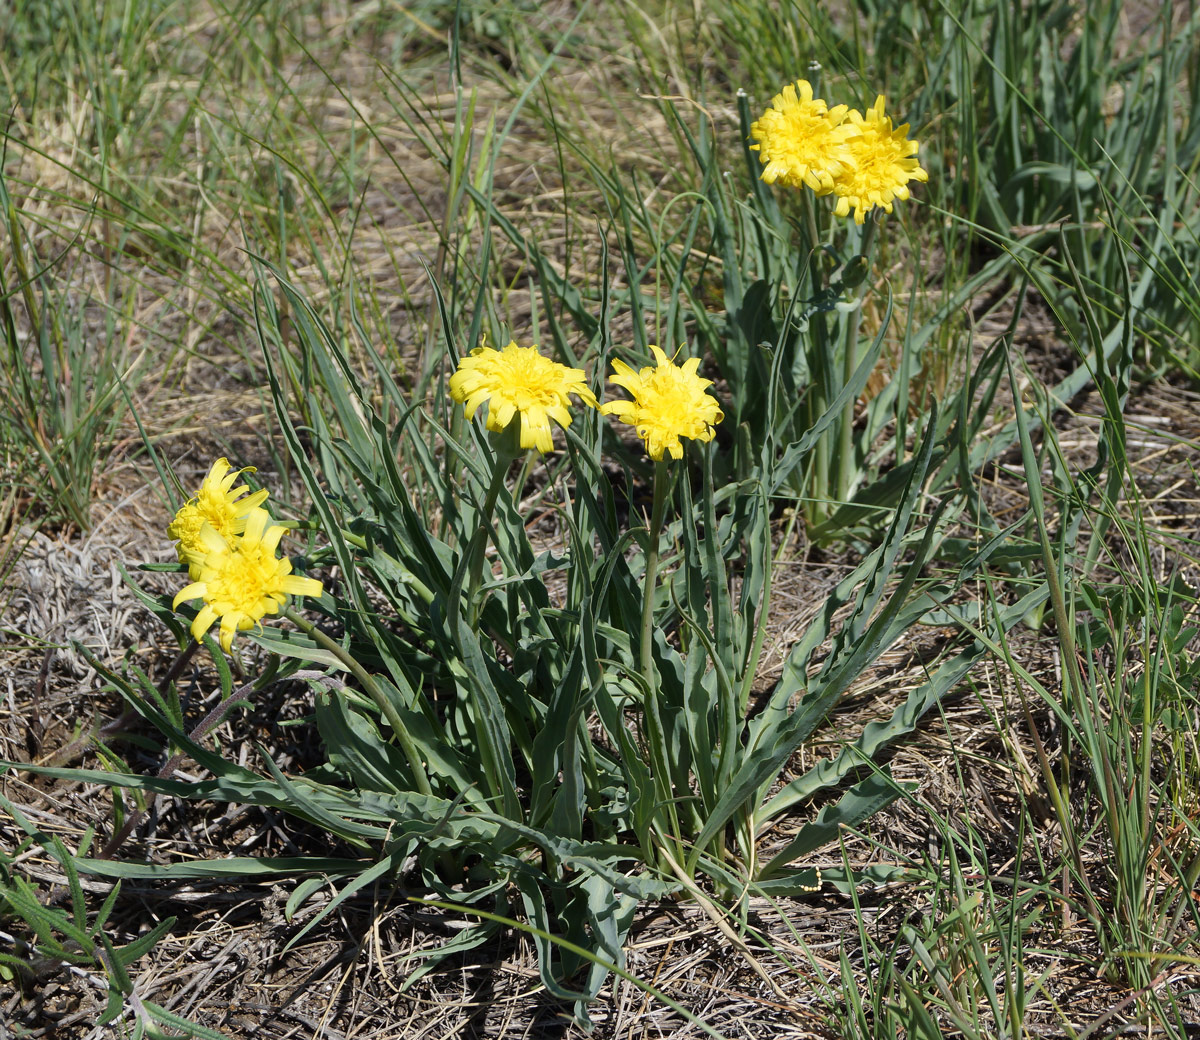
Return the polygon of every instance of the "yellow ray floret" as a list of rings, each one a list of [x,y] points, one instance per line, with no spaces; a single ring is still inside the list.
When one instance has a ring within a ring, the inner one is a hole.
[[[760,178],[767,183],[780,183],[794,188],[808,187],[818,194],[826,194],[833,190],[834,180],[849,161],[846,142],[859,131],[845,122],[848,106],[839,105],[830,110],[823,99],[814,99],[811,84],[805,80],[799,80],[774,97],[771,107],[751,127],[751,135],[757,143],[750,146],[751,150],[757,150],[764,167]]]
[[[834,179],[833,190],[839,196],[834,213],[841,217],[848,216],[852,207],[855,222],[863,225],[866,214],[875,206],[880,206],[888,213],[892,212],[894,199],[906,200],[911,196],[907,185],[910,180],[925,182],[929,177],[916,158],[918,144],[907,138],[909,123],[893,129],[891,119],[884,114],[885,97],[881,94],[864,116],[854,110],[849,113],[849,121],[860,132],[847,143],[852,160]]]
[[[278,614],[291,596],[321,596],[323,589],[319,580],[293,575],[290,559],[277,559],[275,553],[285,528],[271,523],[266,509],[253,508],[245,519],[244,534],[226,538],[210,525],[203,526],[199,538],[204,550],[200,557],[198,578],[175,595],[174,607],[187,600],[202,599],[203,603],[190,628],[198,642],[215,622],[220,621],[220,645],[229,653],[236,631],[250,629],[259,624],[264,616]]]
[[[268,498],[268,491],[264,489],[242,497],[250,489],[246,486],[233,487],[242,473],[254,472],[253,466],[233,471],[227,458],[222,457],[214,462],[195,496],[181,507],[168,527],[168,536],[176,541],[179,561],[189,564],[189,571],[193,580],[198,580],[198,560],[206,551],[201,540],[201,532],[206,524],[227,540],[245,529],[246,517],[252,509],[259,507]]]
[[[651,345],[650,349],[656,360],[656,367],[644,367],[637,372],[619,359],[613,359],[614,373],[609,380],[630,392],[634,400],[606,402],[601,408],[603,414],[616,415],[622,422],[634,426],[638,435],[645,441],[647,453],[655,461],[661,460],[666,451],[676,460],[683,456],[681,437],[710,442],[715,434],[715,426],[724,418],[718,402],[705,391],[713,382],[698,376],[699,359],[691,358],[678,367],[659,347]]]
[[[571,422],[569,395],[573,394],[595,408],[598,403],[587,385],[584,370],[565,366],[542,356],[536,347],[519,347],[515,341],[500,350],[485,346],[478,347],[460,361],[457,370],[450,380],[450,392],[454,400],[463,404],[466,416],[470,419],[481,404],[488,402],[487,429],[502,432],[516,416],[520,421],[520,445],[522,449],[536,448],[543,453],[553,449],[551,418],[565,429]]]

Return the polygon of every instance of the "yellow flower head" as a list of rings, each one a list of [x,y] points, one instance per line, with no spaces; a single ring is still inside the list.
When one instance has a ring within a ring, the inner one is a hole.
[[[698,376],[699,358],[690,358],[678,367],[658,346],[650,347],[658,365],[653,368],[647,366],[636,372],[618,358],[613,360],[614,373],[609,380],[625,389],[633,396],[633,401],[611,401],[601,407],[602,413],[615,415],[624,423],[635,426],[637,433],[646,443],[647,454],[655,461],[661,460],[665,450],[675,459],[681,459],[683,452],[680,436],[709,442],[715,434],[715,427],[723,418],[718,402],[705,391],[713,382]]]
[[[168,536],[177,541],[178,560],[188,564],[192,580],[198,580],[198,560],[206,551],[201,540],[201,532],[206,524],[226,540],[245,530],[247,513],[263,504],[269,493],[264,489],[241,498],[249,489],[244,485],[236,488],[232,487],[243,472],[255,472],[253,467],[232,471],[228,460],[223,457],[214,462],[195,496],[178,511],[168,528]]]
[[[751,134],[757,143],[750,146],[751,150],[758,150],[764,167],[760,178],[767,183],[779,182],[794,188],[808,187],[818,194],[826,194],[833,190],[834,180],[848,163],[847,141],[859,131],[846,122],[847,106],[841,104],[830,110],[823,99],[814,99],[811,84],[805,80],[798,80],[794,86],[789,84],[772,100],[772,106],[751,127]]]
[[[520,416],[520,445],[522,449],[535,448],[544,453],[553,449],[550,418],[566,429],[571,423],[569,394],[574,394],[592,407],[599,405],[586,383],[584,370],[568,367],[542,356],[535,347],[519,347],[515,341],[500,350],[485,346],[478,347],[460,361],[457,370],[450,380],[450,392],[454,400],[464,404],[465,414],[469,420],[481,404],[488,401],[487,429],[502,432],[516,416]]]
[[[220,645],[229,653],[236,631],[254,628],[264,616],[278,614],[290,596],[320,596],[323,591],[320,580],[291,574],[291,560],[275,558],[276,549],[286,528],[271,524],[267,510],[255,507],[245,517],[244,534],[226,538],[210,525],[202,527],[199,538],[204,551],[199,554],[198,578],[181,590],[174,598],[174,607],[187,600],[202,599],[203,603],[191,626],[192,635],[199,641],[214,623],[220,619]]]
[[[888,213],[892,212],[893,199],[906,200],[911,196],[906,183],[911,180],[926,182],[929,176],[916,159],[918,144],[907,139],[909,123],[893,129],[891,119],[884,115],[884,96],[880,95],[865,117],[856,111],[850,111],[849,121],[860,133],[847,142],[852,159],[834,179],[833,189],[839,197],[834,212],[839,217],[847,216],[853,206],[855,222],[861,225],[872,207],[880,206]]]

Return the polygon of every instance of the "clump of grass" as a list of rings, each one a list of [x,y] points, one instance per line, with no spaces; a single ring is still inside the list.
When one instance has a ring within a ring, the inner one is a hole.
[[[4,237],[13,266],[12,279],[0,269],[0,323],[3,327],[3,345],[0,351],[0,390],[12,404],[0,429],[9,456],[37,459],[35,464],[17,471],[13,489],[19,488],[40,506],[85,530],[91,526],[89,511],[93,478],[111,443],[118,420],[123,384],[136,381],[137,363],[118,336],[113,313],[87,302],[75,304],[47,270],[52,264],[31,251],[27,233],[0,174],[0,207],[5,217]]]

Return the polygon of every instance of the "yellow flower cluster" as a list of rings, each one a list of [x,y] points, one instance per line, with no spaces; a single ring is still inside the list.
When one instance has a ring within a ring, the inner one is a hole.
[[[616,415],[620,421],[635,427],[637,433],[645,442],[648,455],[657,462],[667,451],[673,459],[682,459],[683,451],[680,436],[706,442],[713,438],[716,425],[724,418],[717,401],[705,392],[712,382],[698,375],[699,358],[690,358],[681,366],[675,365],[657,345],[650,347],[656,361],[656,368],[644,367],[636,372],[618,358],[613,361],[614,375],[609,378],[611,382],[626,389],[632,395],[633,401],[618,400],[604,404],[601,409],[603,414]]]
[[[236,631],[254,628],[264,616],[278,614],[290,596],[320,596],[324,592],[320,580],[294,575],[289,558],[278,559],[275,553],[286,528],[272,524],[269,512],[261,506],[269,494],[265,489],[248,495],[248,486],[234,486],[242,472],[253,472],[252,468],[232,471],[228,459],[220,458],[212,465],[195,496],[177,512],[167,532],[176,541],[179,560],[187,564],[191,582],[174,597],[174,607],[187,600],[204,601],[190,628],[197,641],[219,620],[221,647],[229,653]]]
[[[601,405],[586,385],[584,372],[547,359],[534,347],[523,348],[512,342],[500,351],[483,345],[461,360],[449,383],[452,398],[463,405],[469,419],[483,402],[488,402],[487,428],[494,431],[504,430],[515,417],[520,417],[520,447],[549,451],[553,446],[550,418],[566,429],[571,423],[569,394],[635,427],[652,459],[660,461],[665,453],[676,459],[683,457],[681,437],[710,442],[723,415],[715,399],[705,392],[712,382],[698,375],[699,359],[690,359],[678,367],[658,346],[651,346],[657,365],[636,372],[621,360],[614,360],[611,381],[631,393],[633,401],[614,401]]]
[[[884,114],[885,100],[881,94],[865,115],[842,104],[830,109],[824,100],[813,97],[813,89],[807,80],[799,80],[774,98],[770,109],[751,125],[752,150],[757,150],[764,167],[760,178],[766,182],[809,188],[819,195],[834,194],[838,199],[834,214],[843,217],[852,213],[857,224],[862,225],[868,212],[877,205],[891,214],[894,199],[907,200],[910,196],[908,181],[928,181],[928,173],[919,165],[917,143],[907,139],[909,124],[893,128],[891,118]]]
[[[543,453],[553,449],[550,418],[564,428],[571,424],[569,395],[573,394],[595,408],[597,400],[586,384],[586,375],[582,370],[565,366],[542,356],[535,347],[520,347],[513,341],[501,351],[482,345],[462,359],[455,374],[450,378],[450,391],[454,400],[464,404],[465,415],[470,419],[481,404],[488,402],[487,429],[502,432],[517,415],[520,421],[520,445],[522,449],[536,448]]]

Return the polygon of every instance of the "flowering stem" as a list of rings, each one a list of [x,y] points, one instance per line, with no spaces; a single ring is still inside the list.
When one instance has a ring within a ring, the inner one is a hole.
[[[641,674],[651,689],[657,689],[652,659],[654,607],[659,561],[659,544],[670,477],[667,461],[660,459],[655,464],[653,502],[645,556],[644,589],[640,651]]]
[[[469,619],[472,626],[476,625],[482,610],[482,605],[478,600],[478,592],[481,582],[486,554],[487,534],[490,530],[496,503],[512,459],[505,454],[498,453],[495,462],[495,466],[482,508],[481,525],[485,535],[474,543],[476,547],[471,561],[467,597]]]
[[[681,833],[677,814],[669,763],[666,751],[665,732],[659,708],[659,682],[653,659],[654,607],[659,561],[659,545],[671,477],[667,461],[661,458],[655,464],[653,501],[645,553],[644,590],[640,652],[640,672],[644,682],[644,713],[646,736],[653,776],[656,782],[658,803],[667,809],[672,834],[677,836]]]
[[[319,521],[282,521],[278,524],[292,531],[306,530],[311,531],[324,531],[324,527]],[[371,546],[366,538],[355,534],[343,528],[337,528],[342,540],[355,547],[362,550],[368,550]]]
[[[853,446],[853,432],[855,399],[851,398],[844,407],[840,425],[840,439],[838,455],[837,503],[842,504],[849,500],[856,470]],[[854,288],[851,300],[854,308],[845,317],[845,333],[842,387],[846,386],[852,378],[857,366],[857,343],[862,310],[863,288]],[[875,237],[876,222],[870,214],[864,225],[859,254],[865,257],[868,271]]]
[[[321,647],[334,655],[355,677],[383,714],[391,727],[412,771],[416,785],[422,794],[432,793],[422,760],[402,718],[393,703],[383,692],[370,674],[338,643],[306,619],[292,611],[286,609],[281,613]]]
[[[816,349],[811,351],[809,357],[813,375],[812,402],[808,407],[807,425],[815,423],[824,413],[836,393],[832,385],[832,377],[825,322],[819,319],[810,325],[810,334],[817,340]],[[820,234],[814,201],[810,192],[801,192],[801,204],[804,226],[808,233],[808,242],[803,245],[809,271],[809,296],[815,300],[826,286],[822,271],[824,255],[820,247]],[[824,499],[828,494],[828,479],[830,448],[827,437],[821,437],[814,446],[807,488],[810,500],[806,511],[811,520],[822,514],[823,507],[818,497]]]
[[[191,639],[181,650],[172,664],[159,682],[158,687],[159,693],[165,696],[168,687],[181,675],[200,645],[195,639]]]

